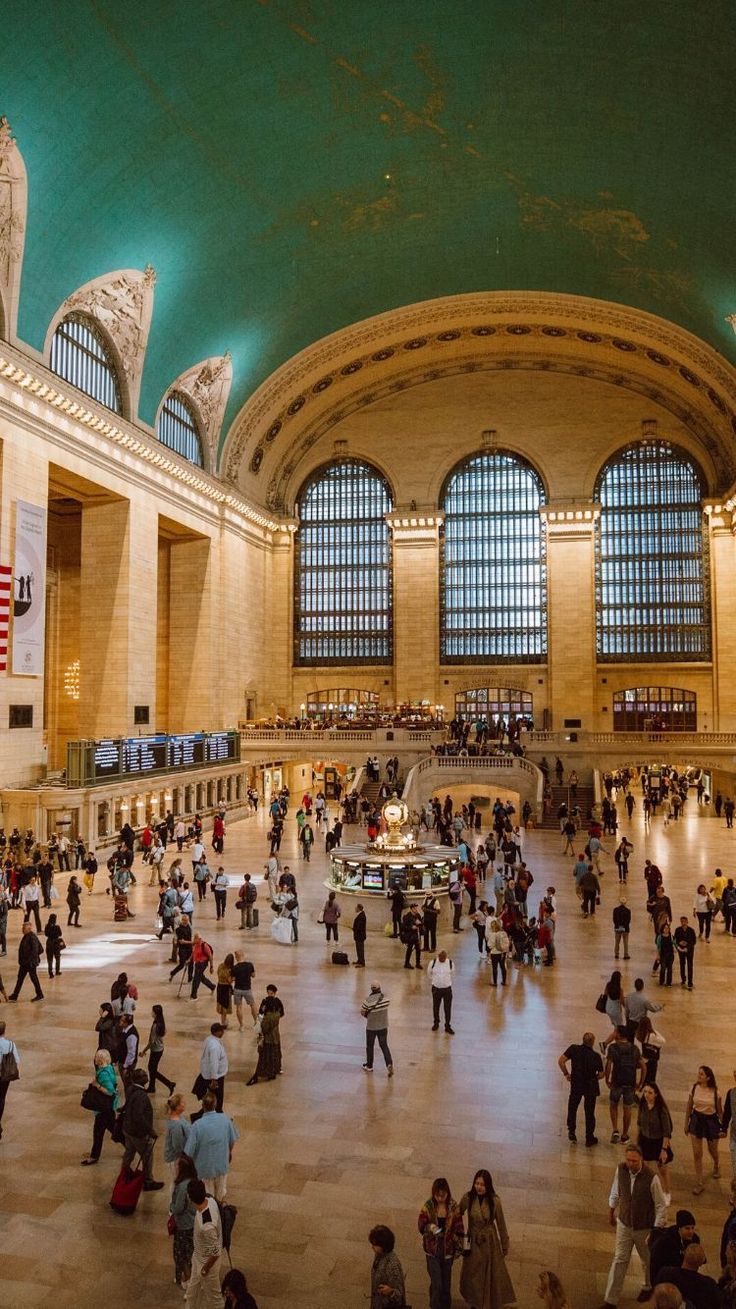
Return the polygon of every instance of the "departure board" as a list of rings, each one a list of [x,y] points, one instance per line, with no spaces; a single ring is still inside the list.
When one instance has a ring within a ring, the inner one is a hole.
[[[201,732],[174,735],[156,734],[131,738],[109,738],[96,741],[69,742],[67,754],[67,786],[89,785],[119,778],[147,777],[153,774],[206,767],[214,765],[238,762],[240,758],[240,737],[237,730],[211,733]]]

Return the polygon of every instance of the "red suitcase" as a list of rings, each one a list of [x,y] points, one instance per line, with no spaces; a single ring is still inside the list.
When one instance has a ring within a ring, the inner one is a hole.
[[[133,1171],[124,1166],[120,1172],[115,1183],[109,1205],[118,1213],[126,1216],[134,1214],[144,1183],[144,1173],[142,1168]]]

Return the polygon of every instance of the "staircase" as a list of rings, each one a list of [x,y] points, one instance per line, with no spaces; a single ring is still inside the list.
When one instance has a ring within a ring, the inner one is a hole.
[[[539,826],[544,829],[559,831],[560,824],[557,815],[558,808],[563,801],[568,805],[569,810],[572,806],[568,786],[564,784],[559,786],[552,782],[552,802],[549,812],[543,818]],[[592,784],[579,783],[577,787],[577,797],[575,802],[580,810],[582,827],[587,830],[588,815],[594,803],[594,789]]]
[[[373,809],[379,807],[378,796],[381,783],[366,780],[363,781],[360,790],[360,796],[368,799]]]

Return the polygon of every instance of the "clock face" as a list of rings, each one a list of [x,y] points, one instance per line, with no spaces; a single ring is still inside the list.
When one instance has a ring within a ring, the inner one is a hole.
[[[405,824],[408,820],[408,808],[403,800],[393,799],[385,803],[382,810],[383,815],[387,823],[392,826]]]

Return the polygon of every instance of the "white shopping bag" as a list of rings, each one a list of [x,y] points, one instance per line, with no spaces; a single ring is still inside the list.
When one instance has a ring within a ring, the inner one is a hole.
[[[274,940],[281,944],[290,945],[292,942],[292,923],[290,918],[283,918],[279,917],[274,920],[271,925],[271,934]]]

